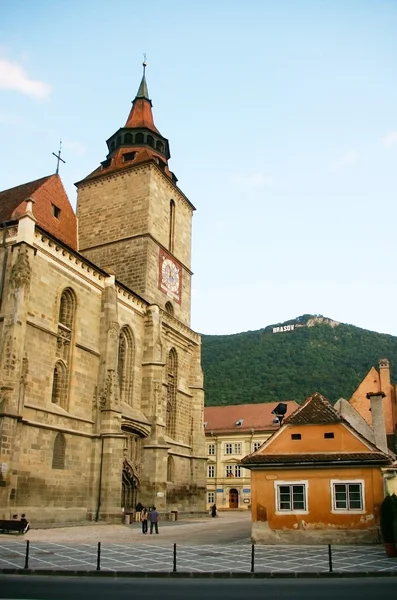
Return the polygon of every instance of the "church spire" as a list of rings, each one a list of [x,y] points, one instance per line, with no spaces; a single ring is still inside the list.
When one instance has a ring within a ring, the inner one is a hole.
[[[125,125],[125,127],[134,128],[139,128],[143,127],[151,130],[158,134],[160,133],[154,124],[152,109],[152,103],[149,97],[145,71],[147,64],[145,60],[143,63],[143,76],[136,96],[132,103],[132,107]]]
[[[143,74],[141,82],[137,93],[136,98],[143,98],[149,101],[150,102],[147,85],[145,73],[147,64],[145,59],[142,64],[143,68]]]

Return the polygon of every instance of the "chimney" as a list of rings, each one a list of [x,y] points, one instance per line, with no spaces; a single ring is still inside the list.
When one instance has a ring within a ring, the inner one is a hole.
[[[370,392],[366,394],[367,399],[369,399],[371,404],[372,426],[374,431],[375,441],[375,445],[382,451],[387,454],[388,450],[386,432],[383,410],[383,399],[386,394],[382,391],[380,392]]]

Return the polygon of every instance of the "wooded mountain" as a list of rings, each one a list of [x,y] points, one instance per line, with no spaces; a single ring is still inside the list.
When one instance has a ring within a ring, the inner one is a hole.
[[[367,330],[333,321],[320,315],[304,315],[295,319],[259,330],[229,335],[202,335],[202,356],[207,406],[293,400],[301,402],[317,390],[333,403],[341,397],[348,399],[372,366],[378,367],[380,358],[389,358],[392,374],[397,371],[397,337]]]

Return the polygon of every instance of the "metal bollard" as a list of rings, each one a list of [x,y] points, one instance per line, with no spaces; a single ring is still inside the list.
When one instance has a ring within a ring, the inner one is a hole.
[[[177,572],[176,561],[176,543],[174,543],[173,546],[173,572]]]
[[[99,571],[100,571],[100,567],[101,549],[101,542],[98,542],[97,549],[97,565],[96,570]]]
[[[26,541],[26,545],[25,562],[24,569],[28,569],[29,567],[29,550],[30,544],[29,540]]]
[[[254,544],[252,544],[251,553],[251,573],[254,573],[254,564],[255,552],[255,548]]]
[[[329,567],[329,572],[333,572],[332,557],[331,544],[328,544],[328,549]]]

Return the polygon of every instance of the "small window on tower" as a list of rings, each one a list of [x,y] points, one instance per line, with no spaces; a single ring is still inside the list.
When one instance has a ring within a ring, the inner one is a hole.
[[[53,216],[58,219],[60,218],[61,209],[55,205],[53,203],[52,207],[53,209]]]
[[[135,156],[136,156],[136,152],[128,152],[123,154],[123,161],[125,162],[134,160]]]
[[[334,432],[325,432],[324,434],[324,438],[326,439],[330,439],[334,438]]]

